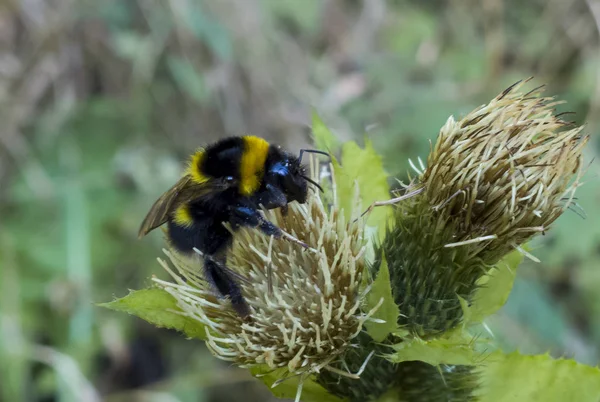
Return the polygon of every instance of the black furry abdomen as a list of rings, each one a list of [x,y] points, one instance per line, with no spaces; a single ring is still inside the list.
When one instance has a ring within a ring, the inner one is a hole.
[[[192,254],[195,248],[208,255],[216,255],[222,252],[231,244],[232,238],[232,234],[223,225],[223,219],[207,215],[200,217],[194,217],[194,223],[190,226],[181,226],[172,221],[168,221],[168,235],[170,243],[174,247],[180,252],[186,254]]]

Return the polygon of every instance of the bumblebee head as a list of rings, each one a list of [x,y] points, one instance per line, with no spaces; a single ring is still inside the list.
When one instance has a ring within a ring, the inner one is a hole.
[[[288,203],[294,201],[301,203],[305,203],[308,195],[308,183],[313,184],[322,191],[320,186],[306,175],[306,167],[301,164],[302,156],[304,152],[315,152],[311,150],[301,150],[298,157],[280,150],[278,157],[273,162],[267,173],[267,181],[280,189],[286,195]],[[322,153],[320,150],[316,153]]]
[[[300,203],[306,202],[308,190],[307,181],[305,177],[306,168],[301,165],[299,158],[283,152],[280,159],[274,163],[269,170],[268,175],[270,176],[267,180],[282,191],[286,196],[288,202],[297,201]]]

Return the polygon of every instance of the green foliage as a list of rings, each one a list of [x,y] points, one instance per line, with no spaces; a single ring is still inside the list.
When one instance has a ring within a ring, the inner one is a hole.
[[[381,305],[377,309],[371,317],[384,322],[374,322],[370,321],[365,324],[369,335],[377,342],[383,341],[389,334],[394,332],[397,328],[399,309],[393,298],[388,267],[387,262],[384,257],[371,288],[367,296],[365,311],[369,311],[374,308],[382,301]]]
[[[460,365],[474,365],[484,360],[485,356],[475,348],[476,339],[461,328],[444,333],[444,334],[438,337],[426,340],[416,337],[406,337],[399,343],[392,346],[395,352],[387,356],[388,360],[397,363],[408,361],[421,361],[436,366],[441,364]]]
[[[480,385],[477,390],[478,400],[484,402],[559,402],[567,401],[596,402],[600,393],[600,370],[596,367],[591,367],[580,364],[572,360],[560,359],[554,359],[547,355],[526,356],[516,352],[506,355],[497,352],[489,360],[487,364],[479,369]]]
[[[158,327],[178,330],[191,338],[204,339],[206,335],[204,326],[197,321],[180,314],[176,299],[163,289],[157,288],[149,288],[143,290],[131,291],[129,295],[115,300],[111,302],[99,304],[99,306],[126,313],[139,317]]]
[[[339,206],[345,213],[346,219],[350,219],[363,211],[357,211],[354,204],[356,188],[360,194],[361,203],[360,207],[364,210],[377,201],[384,201],[390,198],[389,186],[387,180],[387,175],[383,167],[382,159],[372,146],[371,142],[367,140],[364,148],[360,148],[355,142],[347,142],[342,145],[341,165],[334,159],[333,164],[336,181],[336,193]],[[373,208],[368,217],[367,225],[377,229],[380,235],[385,235],[386,225],[392,209],[389,205]]]
[[[517,269],[523,260],[524,256],[520,251],[515,250],[504,258],[486,275],[481,278],[477,283],[478,288],[474,295],[472,304],[468,307],[463,306],[465,321],[469,323],[481,322],[487,317],[498,311],[506,302],[511,292],[516,275]]]
[[[316,112],[312,114],[312,131],[317,148],[335,154],[341,146],[341,160],[339,161],[332,154],[332,161],[336,182],[336,198],[347,219],[352,219],[356,214],[361,213],[375,201],[383,201],[390,198],[390,191],[388,181],[388,175],[384,168],[381,156],[373,147],[371,142],[366,138],[365,148],[361,148],[353,141],[346,142],[342,145]],[[374,209],[369,216],[366,224],[376,229],[381,236],[385,233],[386,224],[391,213],[391,206],[382,206]],[[355,196],[358,187],[362,210],[356,211]]]

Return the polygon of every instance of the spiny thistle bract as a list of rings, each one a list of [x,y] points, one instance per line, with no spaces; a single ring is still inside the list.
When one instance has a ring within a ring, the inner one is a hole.
[[[462,402],[475,400],[474,390],[478,384],[476,370],[473,366],[457,365],[442,365],[435,367],[426,363],[418,361],[412,361],[399,364],[397,374],[399,379],[398,390],[398,402]]]
[[[361,332],[355,342],[356,346],[347,350],[339,361],[335,363],[335,367],[353,372],[361,372],[359,379],[350,378],[331,371],[321,371],[315,380],[331,393],[339,397],[345,398],[352,402],[367,401],[375,400],[392,388],[398,385],[401,379],[398,369],[398,365],[387,360],[382,356],[390,353],[389,346],[376,342],[365,332]],[[366,360],[368,365],[361,370]]]
[[[426,337],[446,331],[459,323],[463,313],[459,297],[469,302],[476,287],[476,282],[510,251],[518,249],[525,253],[521,246],[535,234],[542,233],[571,205],[581,170],[581,152],[588,138],[581,135],[581,127],[568,129],[569,125],[554,114],[554,106],[561,103],[540,95],[539,89],[526,93],[519,92],[522,83],[518,83],[499,95],[489,103],[474,110],[459,121],[450,117],[442,128],[427,161],[427,167],[417,175],[418,185],[425,187],[423,193],[399,205],[390,228],[380,247],[388,262],[394,295],[400,309],[399,324],[419,336]]]

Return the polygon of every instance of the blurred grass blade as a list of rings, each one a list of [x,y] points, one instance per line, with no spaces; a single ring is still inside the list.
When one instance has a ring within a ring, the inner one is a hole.
[[[206,85],[205,81],[202,75],[197,72],[192,64],[188,60],[178,57],[172,56],[167,58],[167,65],[178,87],[200,105],[206,104],[210,97],[210,92]]]
[[[12,251],[14,247],[7,234],[0,232],[0,355],[0,393],[0,400],[7,401],[16,401],[25,400],[27,363],[24,358],[25,338],[21,326],[22,317],[21,304],[21,288],[19,272]]]
[[[78,291],[76,306],[69,324],[69,339],[72,344],[86,344],[91,341],[93,320],[93,310],[88,298],[92,287],[92,272],[89,233],[89,220],[85,190],[81,178],[77,174],[80,168],[81,153],[72,142],[67,142],[61,153],[62,161],[67,172],[67,178],[62,188],[64,196],[64,214],[66,226],[67,275]]]

